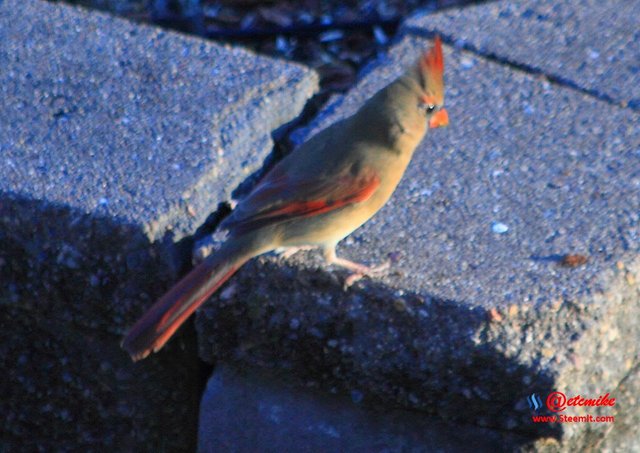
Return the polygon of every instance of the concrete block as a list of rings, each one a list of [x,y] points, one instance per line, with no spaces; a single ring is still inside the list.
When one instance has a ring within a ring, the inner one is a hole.
[[[582,90],[604,99],[640,110],[640,17],[637,3],[623,0],[616,0],[604,2],[593,0],[570,0],[564,1],[542,0],[488,2],[471,7],[453,8],[437,14],[417,14],[405,22],[404,29],[409,32],[436,32],[459,45],[499,60],[537,71],[557,81]]]
[[[297,116],[316,88],[317,76],[303,67],[100,14],[49,2],[7,0],[0,2],[0,230],[0,322],[3,326],[0,359],[5,375],[1,389],[0,410],[4,417],[2,440],[26,450],[104,449],[117,447],[126,451],[187,449],[195,446],[200,379],[193,332],[183,333],[164,355],[134,366],[118,344],[125,329],[172,283],[182,262],[177,242],[190,236],[246,176],[259,169],[272,147],[270,132]]]
[[[343,393],[357,392],[365,400],[406,407],[447,419],[510,430],[539,439],[555,438],[569,450],[588,446],[585,424],[534,424],[525,397],[534,392],[545,396],[555,390],[596,397],[616,389],[638,362],[640,331],[637,321],[640,310],[640,133],[637,114],[580,92],[487,60],[472,52],[446,47],[446,101],[451,127],[431,132],[417,151],[402,182],[386,207],[338,247],[339,255],[372,264],[391,256],[396,262],[386,277],[362,281],[344,292],[342,286],[343,271],[333,272],[322,264],[317,253],[298,254],[288,261],[263,256],[241,270],[216,300],[203,308],[197,318],[201,356],[208,361],[227,358],[250,364],[288,369],[309,382]],[[332,101],[309,128],[298,135],[301,140],[354,111],[372,94],[394,78],[430,44],[423,37],[407,35],[388,54],[368,68],[356,89]],[[607,425],[588,427],[606,435]],[[607,415],[607,408],[594,409],[593,413]]]
[[[309,452],[330,451],[353,452],[428,452],[438,451],[457,452],[469,451],[471,444],[475,452],[487,452],[513,450],[526,443],[527,439],[507,433],[473,426],[448,424],[436,418],[408,411],[365,407],[348,399],[305,388],[282,373],[270,373],[263,370],[238,370],[226,365],[216,370],[207,385],[200,408],[198,451],[203,453],[224,452]]]

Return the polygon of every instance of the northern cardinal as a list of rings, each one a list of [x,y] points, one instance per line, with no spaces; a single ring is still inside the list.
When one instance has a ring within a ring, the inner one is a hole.
[[[221,224],[220,229],[228,231],[228,237],[219,250],[210,255],[157,301],[131,329],[122,342],[122,347],[137,361],[162,348],[179,326],[250,258],[281,248],[292,250],[301,247],[321,247],[328,263],[345,267],[357,275],[373,274],[377,270],[336,256],[335,248],[337,243],[372,217],[389,199],[401,179],[414,151],[429,129],[448,125],[448,115],[443,107],[444,95],[443,73],[444,65],[441,42],[437,36],[433,47],[426,52],[400,77],[378,92],[352,116],[336,123],[318,133],[279,162]]]

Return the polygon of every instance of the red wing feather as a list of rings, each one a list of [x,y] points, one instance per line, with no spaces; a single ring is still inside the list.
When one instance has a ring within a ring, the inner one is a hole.
[[[362,202],[370,198],[380,184],[379,177],[372,171],[362,171],[358,176],[350,175],[342,176],[330,182],[324,179],[312,180],[297,180],[281,176],[274,178],[267,178],[254,189],[247,199],[242,202],[230,217],[225,220],[223,226],[235,233],[244,233],[269,224],[298,218],[318,215],[326,213],[354,203]]]

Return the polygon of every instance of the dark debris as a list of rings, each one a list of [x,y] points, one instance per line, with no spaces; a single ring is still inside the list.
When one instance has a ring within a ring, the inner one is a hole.
[[[302,63],[319,72],[321,83],[320,101],[324,101],[330,94],[344,92],[353,86],[359,69],[371,58],[386,47],[396,32],[401,21],[418,9],[437,10],[479,1],[467,0],[355,0],[347,2],[332,0],[143,0],[68,0],[68,2],[110,11],[133,20],[152,23],[224,42],[247,47],[259,53]]]

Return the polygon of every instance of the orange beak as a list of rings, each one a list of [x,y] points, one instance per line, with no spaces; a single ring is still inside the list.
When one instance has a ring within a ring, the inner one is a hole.
[[[438,111],[430,118],[429,123],[429,128],[435,128],[444,127],[449,124],[448,112],[443,108]]]

